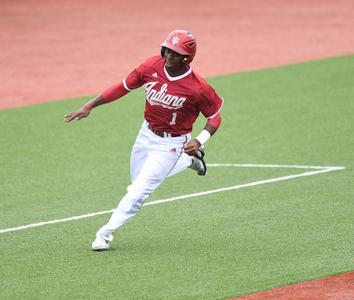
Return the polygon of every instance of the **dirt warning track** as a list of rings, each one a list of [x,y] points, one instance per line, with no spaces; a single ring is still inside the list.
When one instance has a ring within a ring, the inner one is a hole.
[[[263,292],[242,296],[238,298],[227,299],[230,300],[350,300],[354,299],[354,272],[351,272],[314,280],[283,287]]]
[[[197,0],[193,1],[185,0],[174,2],[140,0],[136,1],[123,1],[105,0],[101,1],[5,0],[0,2],[0,27],[1,31],[0,62],[0,109],[15,107],[53,100],[95,94],[111,84],[122,79],[129,72],[147,57],[159,52],[160,44],[169,31],[178,28],[187,29],[194,33],[198,41],[198,50],[193,66],[201,75],[209,76],[292,63],[345,54],[354,53],[354,2],[350,0],[340,0],[336,1],[318,0],[311,1],[303,0],[293,1],[271,0],[229,1]]]

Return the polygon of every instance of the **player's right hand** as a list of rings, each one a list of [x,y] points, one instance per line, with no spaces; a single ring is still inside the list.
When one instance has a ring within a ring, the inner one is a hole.
[[[193,139],[187,143],[184,148],[184,151],[187,155],[192,156],[196,154],[201,146],[200,142],[196,139]]]
[[[71,122],[73,120],[79,120],[86,117],[90,114],[90,109],[83,107],[76,111],[72,112],[71,112],[64,116],[64,122]]]

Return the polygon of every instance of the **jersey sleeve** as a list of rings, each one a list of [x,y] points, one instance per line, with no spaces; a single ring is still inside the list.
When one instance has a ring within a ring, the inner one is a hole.
[[[103,90],[102,96],[105,102],[111,102],[116,100],[122,97],[132,90],[138,88],[144,84],[143,75],[143,64],[137,68],[132,71],[123,81],[110,87],[104,91]]]
[[[156,61],[156,57],[153,57],[148,59],[135,69],[123,80],[123,84],[125,88],[129,91],[140,87],[144,84],[146,83],[146,77],[147,71],[151,68],[152,64]]]
[[[199,109],[203,115],[207,118],[212,118],[219,113],[223,104],[223,100],[209,84],[205,82],[201,85],[200,94],[199,105]]]
[[[142,76],[142,74],[138,71],[138,67],[137,69],[135,69],[123,80],[123,84],[126,90],[129,91],[141,87],[144,83]]]

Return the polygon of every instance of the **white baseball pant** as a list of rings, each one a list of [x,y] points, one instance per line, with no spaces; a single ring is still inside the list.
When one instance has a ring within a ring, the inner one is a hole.
[[[184,170],[190,166],[192,162],[192,157],[184,153],[183,149],[185,144],[191,139],[191,134],[182,135],[178,137],[161,137],[152,132],[148,127],[148,123],[145,121],[140,130],[132,150],[130,163],[131,173],[131,184],[127,187],[127,192],[118,205],[107,224],[102,227],[98,232],[103,235],[108,235],[114,232],[126,223],[140,210],[146,198],[159,187],[159,186],[168,176],[172,176]]]

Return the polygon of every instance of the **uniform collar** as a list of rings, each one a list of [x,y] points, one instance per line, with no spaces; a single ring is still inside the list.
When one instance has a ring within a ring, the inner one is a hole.
[[[163,67],[165,74],[170,81],[174,81],[179,80],[183,78],[184,78],[190,74],[191,74],[192,70],[191,66],[184,74],[174,77],[170,76],[165,68],[165,66]]]

